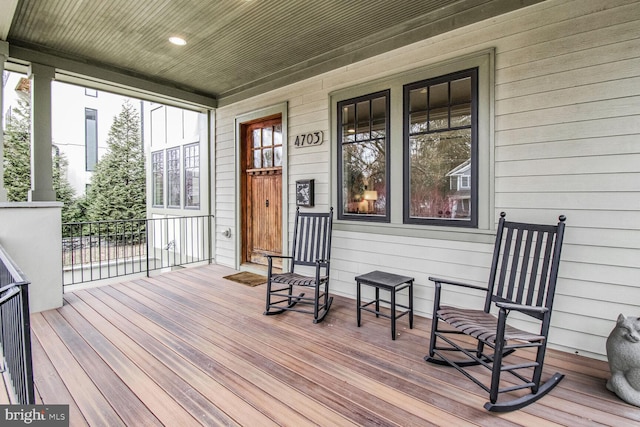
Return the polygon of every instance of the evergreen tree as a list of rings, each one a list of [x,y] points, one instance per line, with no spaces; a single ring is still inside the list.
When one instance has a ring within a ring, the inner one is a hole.
[[[53,188],[56,194],[56,200],[63,203],[62,214],[62,223],[73,222],[80,221],[76,207],[75,194],[74,190],[66,178],[66,173],[68,162],[64,154],[60,153],[59,149],[54,146],[53,149]]]
[[[13,202],[23,202],[28,200],[28,193],[31,187],[30,174],[30,103],[26,100],[19,98],[17,107],[12,108],[12,113],[7,120],[4,138],[4,184],[7,191],[7,200]]]
[[[30,103],[27,99],[19,98],[17,107],[13,108],[11,116],[7,121],[4,144],[4,184],[7,191],[8,201],[23,202],[28,200],[28,193],[31,187],[30,142]],[[72,206],[74,202],[74,192],[66,177],[66,171],[67,163],[66,159],[55,146],[52,146],[53,168],[52,172],[53,184],[57,201],[63,202],[62,215],[62,223],[76,220]]]
[[[87,216],[90,221],[140,219],[146,218],[146,191],[144,155],[141,139],[140,119],[138,113],[129,101],[125,101],[119,114],[114,120],[109,132],[108,141],[108,151],[97,164],[87,196]]]

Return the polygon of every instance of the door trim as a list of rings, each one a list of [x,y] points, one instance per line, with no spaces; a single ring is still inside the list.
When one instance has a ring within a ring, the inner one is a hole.
[[[240,164],[242,157],[242,125],[262,119],[279,115],[281,116],[283,145],[282,176],[282,249],[285,254],[289,253],[288,239],[289,219],[288,172],[288,103],[285,102],[239,115],[234,119],[235,167],[235,204],[234,208],[235,218],[235,270],[244,270],[241,263],[242,255],[242,244],[244,231],[242,228],[242,172]]]

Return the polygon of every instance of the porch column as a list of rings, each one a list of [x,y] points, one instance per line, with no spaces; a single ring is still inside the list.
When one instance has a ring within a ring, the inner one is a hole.
[[[53,188],[52,165],[52,118],[51,95],[51,83],[55,76],[55,71],[53,67],[32,63],[29,69],[29,77],[31,81],[31,189],[28,196],[29,201],[56,201],[56,195]]]
[[[0,85],[0,202],[7,202],[7,192],[4,186],[4,136],[4,131],[3,114],[4,108],[3,99],[4,93],[3,86]],[[4,70],[4,65],[8,57],[9,50],[9,46],[7,42],[0,40],[0,76],[3,76]]]

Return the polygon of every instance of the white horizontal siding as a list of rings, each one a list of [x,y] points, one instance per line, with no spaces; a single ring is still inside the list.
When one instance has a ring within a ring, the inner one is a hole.
[[[286,101],[289,106],[289,148],[288,163],[289,219],[293,223],[295,180],[315,178],[317,210],[328,209],[335,181],[330,178],[329,96],[331,92],[494,47],[495,51],[495,212],[508,211],[508,217],[524,221],[553,223],[561,213],[568,217],[556,307],[550,338],[555,347],[595,357],[605,357],[604,342],[619,312],[637,316],[640,311],[640,97],[640,2],[636,0],[582,0],[568,1],[552,0],[426,40],[217,110],[215,179],[217,231],[235,227],[235,174],[234,117]],[[334,293],[355,297],[355,276],[377,268],[416,277],[415,302],[418,313],[431,315],[434,289],[427,276],[444,276],[482,285],[486,280],[492,247],[487,244],[337,231],[333,232],[332,285]],[[320,130],[326,134],[324,144],[310,148],[295,148],[295,135]],[[217,261],[233,266],[237,255],[231,240],[217,239]],[[459,291],[449,293],[457,305],[469,306],[481,304],[481,297]]]

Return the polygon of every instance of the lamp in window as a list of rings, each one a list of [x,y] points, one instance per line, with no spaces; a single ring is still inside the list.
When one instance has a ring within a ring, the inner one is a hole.
[[[373,190],[366,190],[365,189],[363,198],[365,199],[370,206],[368,209],[369,213],[374,211],[373,205],[378,198],[377,191]]]

